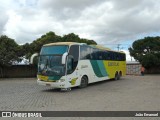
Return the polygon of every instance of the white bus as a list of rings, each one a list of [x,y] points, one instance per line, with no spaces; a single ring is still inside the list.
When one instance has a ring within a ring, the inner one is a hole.
[[[86,45],[86,44],[71,42],[60,42],[56,43],[52,43],[44,45],[41,49],[41,51],[39,57],[38,66],[37,83],[40,85],[49,86],[55,88],[60,88],[63,90],[71,90],[72,87],[78,86],[81,88],[87,87],[87,84],[105,80],[112,79],[118,80],[122,75],[123,77],[126,73],[126,64],[125,53],[121,52],[113,51],[109,49],[103,47]]]

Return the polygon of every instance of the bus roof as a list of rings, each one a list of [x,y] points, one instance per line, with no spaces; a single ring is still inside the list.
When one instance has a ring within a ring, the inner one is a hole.
[[[73,42],[54,42],[56,43],[51,43],[43,45],[43,46],[47,46],[58,45],[72,45],[79,44],[81,43]]]
[[[92,47],[97,48],[103,50],[112,50],[109,48],[105,47],[101,45],[91,45]]]
[[[88,44],[83,43],[71,42],[54,42],[56,43],[51,43],[43,45],[43,46],[47,46],[60,45],[70,45],[68,46],[73,45],[86,45]],[[109,48],[105,47],[101,45],[88,45],[90,46],[94,48],[96,48],[102,50],[115,51],[113,52],[125,53],[122,51],[116,51],[112,50]]]

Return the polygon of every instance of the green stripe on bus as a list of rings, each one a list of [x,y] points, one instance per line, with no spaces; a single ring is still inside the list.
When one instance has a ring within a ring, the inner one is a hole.
[[[93,70],[97,77],[103,77],[103,76],[98,65],[97,60],[90,60]]]
[[[102,77],[108,76],[107,72],[104,65],[103,60],[97,60],[98,65],[102,75],[104,76]]]

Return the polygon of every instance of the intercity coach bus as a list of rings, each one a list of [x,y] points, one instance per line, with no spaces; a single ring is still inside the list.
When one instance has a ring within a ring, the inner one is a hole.
[[[96,45],[95,46],[89,45],[83,44],[85,43],[65,42],[56,42],[58,43],[53,43],[47,44],[42,46],[38,62],[38,71],[37,78],[38,78],[37,82],[39,85],[43,85],[48,86],[55,88],[59,88],[62,90],[71,90],[72,87],[78,86],[81,88],[87,87],[87,84],[105,80],[112,79],[118,80],[122,75],[123,77],[126,73],[126,60],[125,53],[123,52],[114,51],[104,47]]]

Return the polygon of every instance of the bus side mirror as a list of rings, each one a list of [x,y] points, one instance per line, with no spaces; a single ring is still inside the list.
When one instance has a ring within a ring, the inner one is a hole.
[[[62,56],[62,64],[65,64],[66,62],[66,58],[68,54],[66,51]]]
[[[35,57],[39,56],[39,54],[38,53],[34,53],[31,57],[30,60],[30,64],[33,64],[33,61]]]

